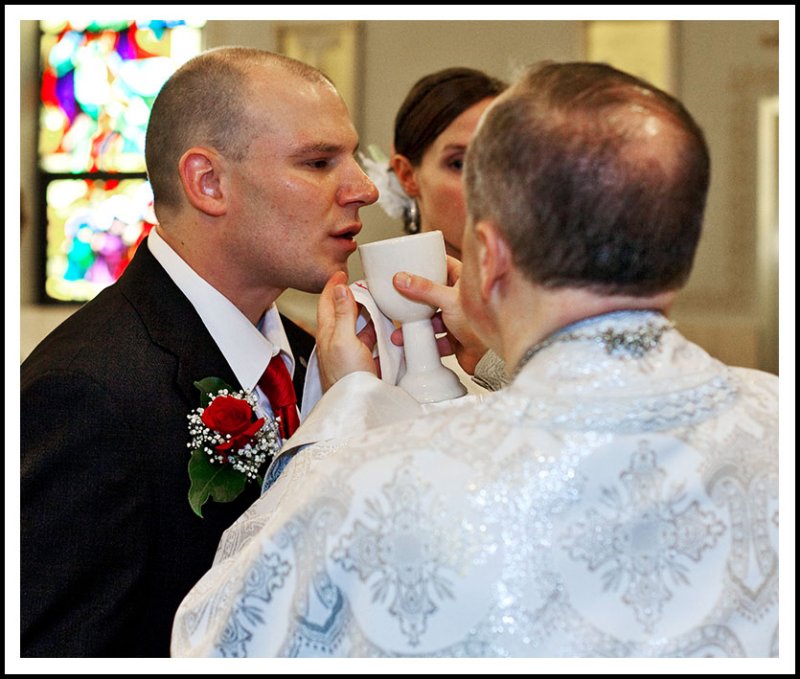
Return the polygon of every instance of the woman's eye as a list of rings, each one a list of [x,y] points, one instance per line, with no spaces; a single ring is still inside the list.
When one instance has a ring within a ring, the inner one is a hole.
[[[448,163],[448,167],[457,171],[463,171],[463,158],[457,158],[449,161]]]

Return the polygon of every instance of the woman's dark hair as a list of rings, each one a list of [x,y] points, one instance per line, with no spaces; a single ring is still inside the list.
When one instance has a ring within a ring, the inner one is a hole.
[[[464,111],[486,98],[497,96],[506,89],[507,84],[478,70],[462,67],[451,67],[425,76],[416,82],[409,92],[397,113],[394,129],[394,151],[404,156],[415,166],[419,164],[426,150],[443,131]]]

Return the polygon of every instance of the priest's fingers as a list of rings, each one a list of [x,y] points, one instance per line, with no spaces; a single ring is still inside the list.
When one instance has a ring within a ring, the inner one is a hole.
[[[358,315],[358,307],[353,296],[346,283],[346,275],[342,272],[338,272],[331,277],[320,295],[317,314],[317,351],[322,389],[325,391],[337,381],[349,373],[360,371],[376,372],[372,352],[359,337],[356,333],[356,323]]]
[[[377,343],[377,333],[375,329],[374,323],[371,318],[370,318],[362,329],[356,334],[359,339],[368,349],[372,350]]]
[[[455,353],[454,342],[451,340],[446,328],[443,324],[438,316],[434,316],[432,320],[435,334],[437,335],[437,346],[439,355],[443,357]],[[404,346],[402,327],[394,329],[390,337],[391,342],[397,346]],[[460,344],[456,343],[460,349]]]
[[[447,328],[442,318],[441,311],[437,311],[431,319],[431,320],[435,333],[440,333],[447,332]]]
[[[319,340],[321,335],[326,337],[332,333],[335,327],[335,306],[334,289],[338,286],[347,284],[347,277],[344,272],[338,271],[333,274],[327,282],[319,298],[317,309],[317,339]]]
[[[471,375],[478,360],[485,352],[486,347],[481,338],[475,333],[471,322],[462,309],[459,296],[461,264],[456,258],[448,257],[448,279],[452,282],[452,286],[437,284],[429,279],[406,272],[398,272],[393,279],[395,287],[401,294],[414,300],[426,303],[441,309],[440,316],[452,347],[462,368]],[[392,336],[393,343],[398,344],[400,340]]]
[[[364,317],[368,319],[366,323],[357,334],[360,341],[372,352],[376,375],[380,378],[381,376],[380,360],[377,351],[377,344],[378,340],[377,333],[374,322],[368,313]],[[364,307],[359,306],[359,314]]]
[[[415,301],[423,302],[437,308],[447,309],[457,303],[457,289],[436,283],[427,278],[406,272],[398,272],[393,279],[394,287],[404,296]]]
[[[447,282],[449,286],[454,286],[460,278],[462,266],[462,262],[456,258],[448,255],[447,258]]]
[[[445,334],[436,338],[438,352],[441,357],[447,356],[455,353],[451,343],[448,335]]]

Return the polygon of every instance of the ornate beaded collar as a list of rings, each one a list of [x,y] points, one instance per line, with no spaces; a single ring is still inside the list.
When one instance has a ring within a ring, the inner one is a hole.
[[[674,323],[670,321],[659,312],[652,310],[622,310],[583,319],[560,330],[528,348],[518,362],[510,378],[513,381],[522,369],[537,353],[550,346],[557,343],[577,341],[590,341],[600,344],[608,354],[621,353],[638,358],[659,346],[663,333],[674,327]],[[633,327],[620,328],[597,326],[599,321],[623,318],[634,318],[639,315],[646,315],[646,319]],[[586,324],[591,324],[591,328],[581,329]]]

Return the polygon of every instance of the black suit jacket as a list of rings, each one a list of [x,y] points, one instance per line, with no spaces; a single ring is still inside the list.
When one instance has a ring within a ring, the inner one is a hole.
[[[259,495],[257,484],[251,484],[233,503],[206,502],[201,519],[189,508],[187,413],[201,404],[194,381],[213,375],[241,389],[230,367],[187,299],[143,244],[120,279],[60,325],[31,354],[21,366],[21,656],[77,657],[168,657],[172,620],[180,601],[212,563],[222,533]],[[309,357],[314,339],[286,318],[284,322],[296,359]],[[300,398],[306,362],[298,360],[294,380]]]

